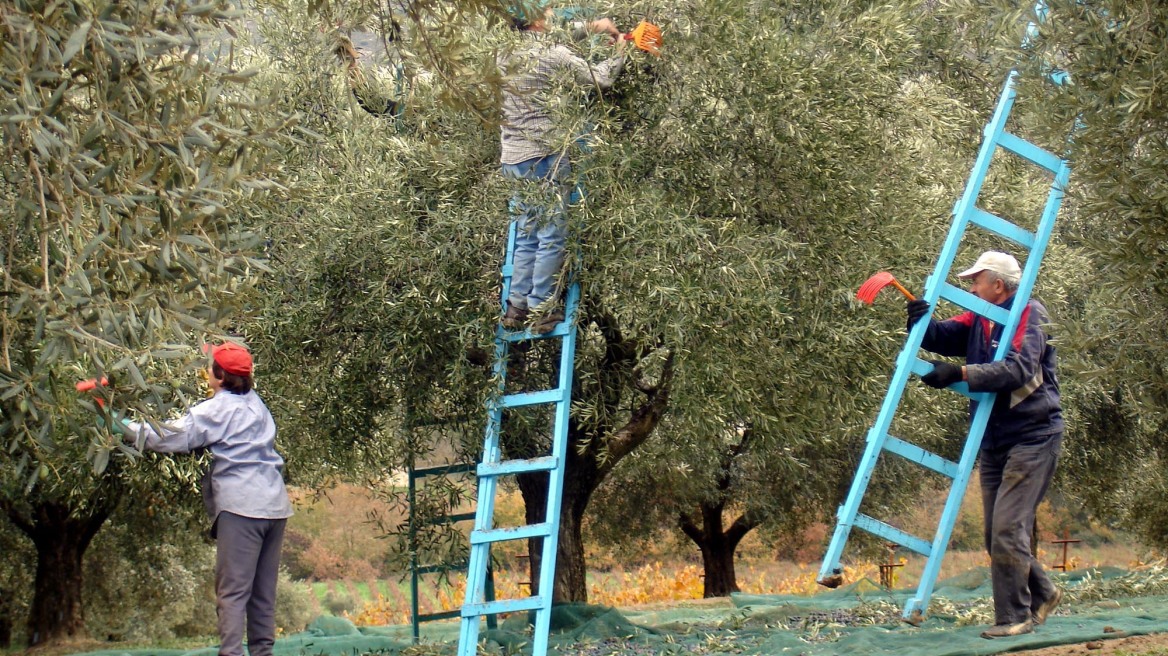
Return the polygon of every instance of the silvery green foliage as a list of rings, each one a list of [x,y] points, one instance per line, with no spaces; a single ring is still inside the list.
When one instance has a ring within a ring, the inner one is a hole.
[[[194,354],[191,340],[220,324],[263,267],[257,259],[261,239],[245,225],[236,206],[243,196],[274,186],[264,161],[287,125],[271,118],[244,87],[252,72],[232,70],[225,59],[212,57],[201,44],[222,33],[231,17],[226,5],[207,4],[194,7],[159,1],[131,3],[14,3],[2,9],[0,129],[3,137],[2,182],[4,204],[3,319],[0,335],[0,394],[5,412],[0,431],[8,464],[3,472],[7,487],[33,489],[38,478],[57,480],[56,466],[72,466],[72,460],[50,458],[70,449],[86,456],[96,474],[103,472],[118,441],[96,425],[94,404],[71,390],[75,380],[96,375],[114,376],[118,389],[106,397],[119,408],[140,407],[154,416],[188,400],[179,385]]]
[[[193,502],[198,462],[151,458],[145,467],[129,466],[137,452],[108,430],[108,408],[131,409],[156,422],[202,396],[192,372],[204,362],[194,347],[201,338],[220,333],[261,271],[262,241],[239,208],[248,196],[278,187],[270,156],[289,139],[293,124],[246,88],[252,72],[235,67],[228,37],[235,10],[226,2],[191,5],[163,0],[128,2],[32,2],[6,2],[0,9],[0,223],[4,246],[0,254],[0,509],[47,554],[75,553],[78,562],[89,540],[127,495],[140,500],[139,486],[181,492]],[[80,570],[65,572],[53,571],[32,603],[29,639],[33,643],[80,631]],[[73,390],[76,380],[108,375],[116,385],[101,392],[105,407]]]
[[[1022,74],[1020,93],[1041,108],[1030,123],[1047,147],[1068,153],[1073,168],[1067,203],[1055,238],[1061,250],[1048,260],[1039,284],[1058,287],[1056,315],[1068,427],[1062,470],[1064,491],[1083,500],[1104,521],[1139,531],[1152,545],[1168,544],[1166,533],[1163,432],[1166,401],[1162,338],[1166,307],[1163,280],[1164,205],[1168,192],[1163,173],[1168,157],[1165,89],[1159,82],[1168,56],[1160,45],[1168,25],[1168,10],[1160,3],[1129,2],[1125,0],[1085,3],[1072,0],[1051,0],[1047,20],[1039,25],[1037,37],[1023,50],[1014,34],[1033,14],[1030,4],[952,2],[955,19],[969,28],[966,35],[1003,66],[1018,65]],[[1058,88],[1044,79],[1053,68],[1067,72],[1071,83]]]
[[[1168,162],[1168,92],[1162,82],[1168,55],[1162,45],[1168,29],[1168,8],[1162,3],[1124,2],[1078,3],[1060,0],[1051,3],[1052,20],[1043,29],[1036,46],[1046,59],[1067,70],[1074,84],[1051,94],[1052,122],[1076,117],[1081,121],[1071,147],[1077,215],[1066,237],[1082,244],[1089,257],[1090,275],[1081,280],[1086,300],[1074,340],[1068,346],[1083,353],[1082,377],[1097,387],[1083,407],[1082,422],[1087,438],[1071,452],[1087,484],[1081,491],[1106,519],[1121,520],[1160,548],[1168,543],[1166,458],[1164,431],[1168,397],[1163,330],[1168,313],[1164,243],[1168,236],[1165,209],[1168,205],[1168,184],[1163,173]]]
[[[873,310],[850,300],[860,282],[879,269],[894,269],[919,290],[948,224],[947,213],[967,172],[985,110],[994,93],[969,91],[986,73],[981,62],[963,56],[942,20],[912,5],[687,3],[619,9],[618,20],[631,27],[647,11],[666,29],[667,53],[659,60],[635,52],[614,92],[561,95],[555,114],[566,136],[588,130],[587,146],[571,151],[590,195],[572,214],[577,240],[571,247],[584,288],[572,449],[603,474],[651,437],[664,407],[662,455],[681,459],[676,468],[699,471],[676,495],[704,494],[722,443],[747,421],[760,438],[748,459],[761,495],[788,481],[788,499],[844,485],[902,336],[902,303],[890,298]],[[490,381],[483,365],[499,313],[497,269],[503,253],[508,188],[497,173],[497,131],[446,100],[448,82],[439,76],[410,84],[403,119],[392,122],[363,113],[346,91],[345,78],[315,20],[290,10],[265,23],[276,66],[265,83],[284,90],[322,137],[285,163],[296,184],[278,206],[265,207],[274,239],[272,284],[264,290],[263,332],[271,337],[281,411],[297,417],[284,431],[307,475],[335,475],[427,456],[440,443],[475,458]],[[513,46],[507,33],[467,31],[466,89],[490,80],[495,50]],[[926,429],[960,416],[959,404],[936,408],[918,399]],[[408,70],[425,70],[424,44],[407,42],[399,51]],[[445,421],[454,433],[440,441],[408,423]],[[586,57],[606,57],[605,43],[579,45]],[[944,433],[923,438],[943,446]]]

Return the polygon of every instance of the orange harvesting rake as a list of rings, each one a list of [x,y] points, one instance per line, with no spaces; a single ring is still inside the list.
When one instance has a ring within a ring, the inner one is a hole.
[[[890,272],[882,271],[873,275],[862,284],[858,290],[856,296],[859,300],[867,304],[872,304],[880,290],[890,285],[894,286],[898,290],[909,300],[916,300],[916,297],[899,282],[895,278]]]
[[[74,386],[78,392],[92,392],[100,387],[105,387],[109,385],[109,379],[103,376],[100,379],[94,378],[77,382]],[[95,397],[96,402],[100,407],[104,407],[104,401],[99,397]]]
[[[646,21],[641,21],[634,30],[626,35],[626,39],[631,40],[636,47],[649,53],[656,56],[660,56],[660,49],[663,44],[663,37],[660,27]]]

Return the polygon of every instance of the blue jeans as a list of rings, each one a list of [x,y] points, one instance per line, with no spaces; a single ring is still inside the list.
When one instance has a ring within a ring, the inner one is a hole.
[[[1057,465],[1062,438],[1060,434],[999,449],[981,450],[979,469],[982,489],[986,548],[991,556],[991,573],[995,611],[995,624],[1015,624],[1030,619],[1033,611],[1055,594],[1054,586],[1032,554],[1031,535],[1037,508],[1046,492]]]
[[[529,182],[518,184],[509,204],[509,215],[517,224],[515,245],[513,255],[513,272],[508,300],[511,306],[520,309],[534,309],[557,293],[558,275],[563,264],[565,245],[567,238],[567,205],[575,200],[571,168],[566,155],[554,154],[540,158],[535,158],[515,164],[502,164],[502,172],[505,177]]]

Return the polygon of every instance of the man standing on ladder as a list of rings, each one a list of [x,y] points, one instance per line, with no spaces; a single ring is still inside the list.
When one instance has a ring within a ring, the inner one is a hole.
[[[501,160],[503,176],[517,180],[534,181],[535,185],[518,183],[509,204],[510,217],[517,223],[511,287],[503,322],[508,329],[520,329],[529,323],[534,334],[546,334],[565,318],[557,297],[567,235],[566,209],[575,186],[566,147],[552,145],[553,121],[547,109],[548,95],[559,76],[569,76],[576,84],[609,89],[623,68],[625,38],[609,18],[584,23],[585,32],[610,35],[617,43],[617,55],[593,66],[563,45],[553,43],[544,36],[553,13],[545,0],[525,0],[510,9],[514,28],[522,32],[524,41],[515,52],[499,56],[498,67],[508,79],[502,90]]]
[[[1061,601],[1064,593],[1053,585],[1032,553],[1031,541],[1036,511],[1050,483],[1058,459],[1064,427],[1056,375],[1056,356],[1043,327],[1049,320],[1044,306],[1032,298],[1023,312],[1008,355],[998,363],[992,360],[1002,334],[1002,326],[969,311],[943,322],[931,319],[921,347],[941,355],[966,357],[965,367],[933,360],[934,369],[921,380],[936,389],[966,380],[971,392],[993,392],[997,395],[981,445],[979,469],[983,500],[986,549],[990,552],[995,624],[980,635],[988,639],[1031,633],[1035,623],[1042,624]],[[958,277],[970,280],[970,291],[978,298],[1010,310],[1022,270],[1014,256],[989,250]],[[908,329],[930,312],[929,304],[922,299],[907,303]]]

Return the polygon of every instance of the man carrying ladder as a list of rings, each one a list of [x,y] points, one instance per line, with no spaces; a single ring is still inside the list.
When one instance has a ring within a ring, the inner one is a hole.
[[[1050,322],[1044,306],[1032,298],[1025,307],[1007,357],[993,361],[1004,327],[970,311],[944,321],[930,320],[921,347],[941,355],[966,357],[964,367],[941,361],[931,361],[935,368],[920,379],[929,386],[940,389],[965,380],[971,392],[992,392],[997,394],[981,444],[979,473],[983,496],[985,543],[990,556],[996,624],[981,634],[988,639],[1031,633],[1035,624],[1042,624],[1062,600],[1063,592],[1053,585],[1032,553],[1031,541],[1037,507],[1046,493],[1058,459],[1064,427],[1056,373],[1056,355],[1043,326]],[[1022,271],[1014,256],[989,250],[957,277],[970,281],[970,293],[1007,311],[1011,309]],[[929,313],[930,303],[922,299],[907,302],[908,330]],[[970,416],[976,411],[977,401],[971,401]]]

